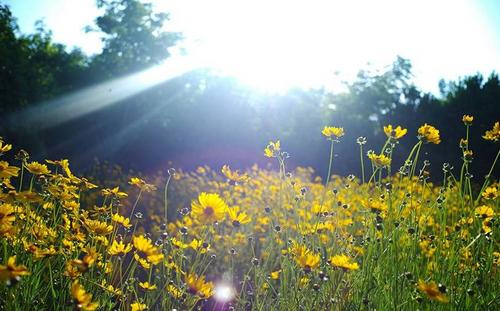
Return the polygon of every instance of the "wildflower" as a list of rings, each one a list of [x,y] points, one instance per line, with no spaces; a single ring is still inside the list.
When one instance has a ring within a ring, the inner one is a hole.
[[[484,199],[491,200],[495,200],[497,197],[498,191],[496,186],[490,186],[492,187],[488,187],[483,191],[482,196]]]
[[[102,195],[106,196],[110,196],[118,198],[118,199],[127,197],[128,195],[127,193],[119,191],[119,187],[116,187],[112,189],[106,188],[101,191]]]
[[[111,233],[113,229],[113,226],[108,224],[108,223],[97,220],[85,219],[85,223],[87,226],[89,230],[98,235],[106,235]]]
[[[141,236],[133,236],[133,244],[137,251],[144,255],[147,258],[145,259],[138,255],[140,254],[134,254],[134,258],[145,268],[148,269],[150,266],[150,264],[154,264],[154,265],[159,263],[163,260],[164,256],[157,247],[153,246],[153,245],[150,239],[143,237],[145,236],[139,235]]]
[[[10,226],[15,221],[14,208],[11,204],[5,203],[0,205],[0,228],[3,226]]]
[[[434,281],[427,283],[420,279],[418,282],[417,288],[422,292],[427,295],[427,297],[433,300],[443,303],[447,303],[449,302],[449,298],[442,292],[440,290]]]
[[[464,150],[463,153],[463,157],[464,161],[469,162],[471,162],[473,159],[473,151],[471,150]]]
[[[150,284],[150,283],[146,281],[147,282],[140,282],[138,283],[140,287],[146,290],[147,290],[151,291],[157,289],[157,288],[156,284]]]
[[[294,242],[294,243],[289,251],[293,255],[296,262],[300,267],[304,269],[305,272],[309,272],[319,267],[320,261],[321,258],[319,254],[315,254],[304,246],[298,244],[298,243]]]
[[[198,277],[198,276],[192,273],[190,273],[185,276],[185,282],[188,288],[189,293],[193,295],[197,295],[203,298],[208,298],[212,296],[214,292],[214,286],[212,282],[205,282],[205,276]]]
[[[139,302],[135,302],[130,305],[131,309],[131,311],[142,311],[147,310],[147,305]]]
[[[41,164],[38,162],[34,161],[25,165],[26,169],[31,173],[35,175],[45,175],[50,174],[50,170],[48,169],[47,165],[43,164]]]
[[[116,213],[112,215],[112,221],[121,224],[123,227],[128,228],[129,228],[133,225],[130,223],[130,219],[118,214],[119,213]]]
[[[281,270],[276,270],[278,271],[274,271],[270,273],[270,275],[271,279],[275,280],[279,279],[279,277]]]
[[[486,131],[483,137],[485,140],[498,141],[500,138],[500,122],[496,121],[492,129]]]
[[[202,192],[199,196],[197,201],[193,201],[191,205],[192,210],[191,214],[193,218],[205,224],[220,221],[224,219],[225,212],[228,208],[225,202],[220,198],[218,194],[212,193],[208,193]]]
[[[5,144],[4,146],[3,141],[0,140],[0,154],[3,154],[11,150],[12,149],[12,145],[10,144]]]
[[[242,224],[246,224],[250,222],[251,218],[244,212],[239,212],[239,208],[237,207],[232,207],[234,208],[229,208],[227,209],[227,213],[229,217],[229,219],[234,227],[238,227],[242,225]]]
[[[142,191],[147,192],[151,192],[156,191],[157,188],[154,185],[146,183],[145,181],[141,179],[136,177],[132,177],[128,183],[137,187]]]
[[[27,266],[21,265],[16,265],[16,256],[10,256],[7,261],[7,265],[0,265],[0,281],[8,282],[7,283],[7,284],[11,284],[20,280],[21,276],[26,276],[31,274],[26,267]]]
[[[175,286],[171,284],[170,283],[167,287],[167,292],[172,295],[175,299],[181,298],[183,294],[183,292]]]
[[[331,257],[329,261],[332,266],[338,267],[347,270],[357,270],[359,269],[359,265],[355,262],[351,262],[351,260],[348,256],[344,255],[336,255]]]
[[[268,145],[266,147],[264,151],[265,156],[270,158],[278,156],[281,149],[280,148],[280,141],[278,140],[275,142],[270,141]]]
[[[491,207],[484,205],[483,205],[476,208],[475,211],[476,216],[483,219],[493,217],[495,213]]]
[[[228,165],[224,165],[222,168],[222,172],[227,179],[235,183],[243,183],[248,181],[249,180],[249,176],[246,174],[240,174],[238,170],[234,171],[231,170]]]
[[[325,126],[322,131],[322,134],[329,139],[334,140],[332,139],[337,139],[343,136],[344,136],[344,129],[341,127],[329,127]]]
[[[439,130],[432,126],[427,124],[422,125],[418,130],[418,135],[419,139],[427,143],[439,144],[441,142],[439,134]]]
[[[99,306],[100,305],[96,302],[92,302],[92,294],[86,292],[84,288],[79,284],[78,280],[77,280],[73,282],[71,289],[71,294],[73,298],[74,303],[77,309],[80,309],[86,311],[91,311],[96,310]]]
[[[381,168],[389,166],[391,163],[391,159],[383,154],[378,155],[374,153],[376,152],[370,151],[372,152],[368,152],[367,156],[377,168]]]
[[[467,115],[463,115],[462,120],[463,121],[465,125],[469,126],[472,125],[473,120],[473,116]]]
[[[388,138],[391,138],[396,140],[402,138],[407,133],[407,129],[404,129],[400,127],[402,126],[397,126],[394,130],[391,124],[383,127],[384,132]]]
[[[357,138],[356,143],[360,145],[361,146],[365,144],[366,144],[367,140],[366,141],[366,137],[363,137],[361,136]]]
[[[14,166],[9,166],[9,163],[5,161],[0,161],[0,178],[6,178],[17,177],[18,175],[19,168]]]
[[[112,256],[117,255],[124,255],[128,253],[132,248],[132,246],[130,243],[124,244],[123,241],[118,242],[115,240],[113,240],[112,244],[108,251],[108,254]]]

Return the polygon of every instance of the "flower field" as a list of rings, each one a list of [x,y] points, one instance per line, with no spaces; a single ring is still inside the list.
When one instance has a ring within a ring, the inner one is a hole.
[[[466,115],[463,119],[464,137],[457,146],[457,153],[462,159],[462,166],[454,169],[442,162],[442,174],[431,183],[424,154],[445,139],[434,126],[424,124],[414,134],[399,126],[384,126],[387,142],[377,150],[364,150],[365,138],[358,138],[361,175],[335,176],[335,146],[343,143],[344,127],[326,127],[317,131],[329,142],[329,168],[325,178],[318,177],[311,168],[288,169],[286,147],[277,140],[266,145],[263,156],[280,168],[275,170],[254,166],[242,172],[226,166],[219,168],[200,167],[194,172],[166,169],[153,176],[134,174],[106,164],[99,164],[90,176],[80,177],[71,172],[69,160],[32,161],[28,153],[4,142],[0,146],[0,180],[2,187],[0,198],[0,310],[364,310],[493,310],[500,305],[499,249],[498,232],[499,183],[493,177],[499,154],[493,159],[475,159],[468,140],[485,139],[497,144],[500,139],[500,123],[496,123],[481,137],[468,137],[474,118]],[[415,140],[415,145],[401,166],[392,164],[392,155],[398,153],[398,140]],[[485,179],[473,179],[468,169],[475,161],[491,161],[491,170]]]

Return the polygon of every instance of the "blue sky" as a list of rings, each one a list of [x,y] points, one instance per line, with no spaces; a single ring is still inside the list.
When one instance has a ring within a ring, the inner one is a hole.
[[[294,1],[190,0],[153,0],[156,10],[169,11],[171,18],[165,29],[184,32],[186,39],[182,44],[197,63],[218,68],[251,84],[270,89],[286,88],[291,85],[309,86],[326,85],[335,86],[342,79],[351,80],[357,71],[369,62],[377,68],[387,65],[398,55],[408,58],[412,61],[416,84],[425,90],[437,93],[437,84],[440,78],[451,80],[478,72],[487,75],[493,71],[500,71],[500,0],[447,0],[435,1],[425,0],[415,1],[393,0],[367,1],[358,0],[346,1],[334,1],[298,0]],[[99,33],[84,33],[84,27],[91,24],[100,13],[93,0],[3,0],[11,7],[23,33],[31,33],[36,20],[43,19],[48,29],[52,30],[54,41],[80,47],[89,54],[99,52],[101,46]]]

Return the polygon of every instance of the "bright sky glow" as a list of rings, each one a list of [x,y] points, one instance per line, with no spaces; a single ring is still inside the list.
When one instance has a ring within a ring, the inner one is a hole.
[[[234,296],[234,289],[226,285],[220,284],[215,287],[215,292],[214,296],[216,300],[223,302],[227,302],[231,300]]]
[[[493,71],[500,71],[500,2],[493,0],[451,0],[433,1],[429,0],[411,1],[391,0],[369,1],[354,0],[348,1],[299,0],[295,1],[233,0],[152,0],[157,9],[170,12],[171,20],[167,25],[166,30],[182,31],[187,39],[182,43],[193,63],[215,68],[227,74],[236,76],[244,82],[261,89],[273,91],[281,91],[291,86],[314,87],[324,85],[335,90],[339,88],[341,80],[351,80],[357,72],[369,62],[376,68],[388,65],[399,55],[410,59],[414,67],[415,81],[422,89],[436,93],[439,79],[455,80],[459,77],[480,72],[487,75]],[[19,17],[21,29],[27,32],[31,31],[27,25],[44,16],[48,28],[53,30],[55,40],[70,45],[78,45],[88,52],[98,52],[100,48],[99,37],[95,34],[85,34],[82,30],[84,26],[89,25],[98,14],[93,0],[64,1],[10,0],[14,14]]]

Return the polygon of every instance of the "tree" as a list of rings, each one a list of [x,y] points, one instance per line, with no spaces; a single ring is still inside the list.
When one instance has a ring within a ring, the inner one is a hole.
[[[110,78],[140,70],[159,63],[170,56],[168,49],[176,44],[181,37],[179,33],[163,31],[164,24],[170,17],[165,13],[154,13],[150,3],[143,3],[137,0],[97,0],[97,6],[105,10],[104,15],[97,18],[96,23],[97,29],[89,28],[89,31],[99,31],[104,34],[103,41],[104,47],[101,53],[93,58],[92,65],[102,79]]]

